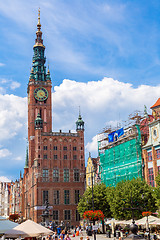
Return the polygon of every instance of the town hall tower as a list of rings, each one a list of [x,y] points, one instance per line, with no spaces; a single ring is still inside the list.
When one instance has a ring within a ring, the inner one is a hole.
[[[53,220],[59,224],[62,222],[72,225],[78,224],[79,220],[79,215],[76,209],[80,195],[82,195],[84,191],[85,163],[84,154],[84,121],[83,121],[80,113],[77,121],[76,122],[76,132],[72,133],[70,130],[66,133],[61,131],[57,132],[52,132],[52,94],[51,90],[52,86],[49,68],[46,70],[45,61],[46,63],[45,52],[45,47],[43,43],[40,19],[40,12],[39,10],[36,37],[35,43],[33,47],[33,54],[32,69],[30,74],[27,92],[28,94],[28,140],[29,146],[27,152],[24,170],[21,209],[22,215],[27,219],[29,218],[37,222],[43,222],[42,216],[41,216],[45,208],[44,204],[48,200],[50,208],[50,220]]]

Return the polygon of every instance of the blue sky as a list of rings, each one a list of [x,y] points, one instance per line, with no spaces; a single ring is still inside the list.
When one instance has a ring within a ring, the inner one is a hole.
[[[78,106],[80,105],[83,118],[85,122],[85,134],[86,156],[90,150],[92,156],[97,157],[97,135],[107,125],[115,125],[128,117],[127,116],[135,110],[143,111],[144,105],[150,108],[160,96],[160,86],[159,82],[160,76],[160,0],[140,0],[128,1],[119,0],[115,1],[107,0],[79,0],[75,1],[71,0],[27,0],[6,0],[0,3],[0,98],[1,102],[0,109],[0,181],[6,178],[14,180],[19,177],[19,172],[24,167],[27,130],[27,85],[31,67],[36,29],[38,10],[39,6],[41,10],[41,20],[44,43],[46,50],[47,65],[49,63],[53,86],[53,131],[75,129],[75,124],[78,114]]]

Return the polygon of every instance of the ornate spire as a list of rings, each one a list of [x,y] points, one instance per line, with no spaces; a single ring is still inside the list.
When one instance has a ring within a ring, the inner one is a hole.
[[[41,30],[40,17],[40,7],[38,10],[38,19],[37,30],[40,31]]]
[[[37,33],[36,31],[37,38],[36,38],[34,47],[39,46],[43,47],[44,48],[46,47],[43,45],[42,34],[41,30],[40,15],[40,8],[38,11],[38,18],[37,29]]]
[[[76,122],[76,130],[84,130],[84,121],[82,119],[80,109],[80,105],[79,107],[79,116],[77,121]]]
[[[48,72],[46,75],[46,68],[45,64],[46,60],[45,53],[45,47],[43,44],[42,33],[41,29],[40,16],[40,8],[38,11],[38,19],[36,35],[35,44],[33,48],[34,53],[33,58],[33,62],[32,60],[33,66],[32,64],[33,69],[31,72],[30,77],[30,81],[44,81],[51,80],[50,75]]]

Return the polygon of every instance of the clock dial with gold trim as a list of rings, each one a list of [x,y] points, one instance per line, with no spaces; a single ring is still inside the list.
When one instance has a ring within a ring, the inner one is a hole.
[[[45,88],[41,87],[39,87],[35,89],[34,92],[34,96],[36,100],[41,101],[45,101],[48,97],[48,92]]]

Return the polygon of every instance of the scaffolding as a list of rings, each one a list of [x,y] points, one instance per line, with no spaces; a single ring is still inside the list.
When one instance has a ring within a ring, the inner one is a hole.
[[[101,136],[99,141],[98,142],[98,148],[100,160],[100,165],[102,169],[101,174],[101,179],[106,185],[107,186],[114,186],[119,182],[123,180],[130,180],[134,178],[140,177],[142,180],[142,163],[141,140],[141,134],[139,125],[134,124],[136,125],[130,126],[128,128],[124,129],[124,134],[117,139],[112,142],[108,142],[108,134],[111,132],[106,130]]]

